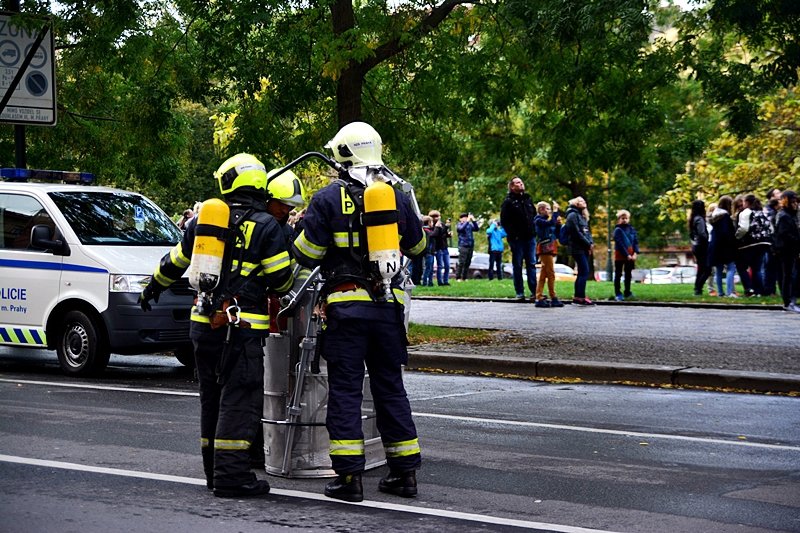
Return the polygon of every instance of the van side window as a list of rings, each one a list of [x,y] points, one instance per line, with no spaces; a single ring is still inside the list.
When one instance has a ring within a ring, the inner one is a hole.
[[[39,201],[33,197],[16,194],[0,194],[0,234],[2,238],[0,244],[3,249],[29,249],[30,245],[31,231],[35,225],[44,224],[51,227],[51,236],[55,229],[55,225],[51,217]]]

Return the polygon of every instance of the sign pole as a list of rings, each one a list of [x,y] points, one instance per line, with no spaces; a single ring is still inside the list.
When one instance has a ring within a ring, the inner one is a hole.
[[[15,164],[16,168],[27,168],[26,153],[26,141],[25,126],[21,124],[14,124],[15,138]],[[9,11],[14,12],[20,12],[20,0],[10,0],[7,2]]]

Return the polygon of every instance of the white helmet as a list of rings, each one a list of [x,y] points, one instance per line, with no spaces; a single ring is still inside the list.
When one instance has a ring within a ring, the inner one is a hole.
[[[369,124],[362,122],[353,122],[341,128],[333,138],[324,147],[332,151],[335,160],[347,166],[357,167],[362,166],[382,166],[382,139],[376,130]]]

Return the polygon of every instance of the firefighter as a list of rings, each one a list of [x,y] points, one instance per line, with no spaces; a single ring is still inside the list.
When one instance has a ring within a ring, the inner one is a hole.
[[[376,410],[377,422],[390,472],[379,483],[379,491],[407,497],[417,495],[416,471],[421,463],[420,447],[402,377],[402,367],[408,360],[406,332],[404,325],[404,293],[399,286],[399,274],[389,283],[370,260],[362,223],[364,190],[370,182],[394,175],[382,165],[382,142],[378,133],[367,123],[355,122],[344,126],[326,146],[346,169],[344,176],[315,193],[305,214],[303,230],[293,243],[292,254],[298,263],[310,267],[320,265],[325,282],[323,290],[325,325],[321,337],[321,354],[327,362],[329,393],[326,424],[330,440],[330,459],[337,478],[325,486],[325,496],[348,501],[363,501],[361,475],[365,467],[365,446],[361,418],[362,390],[366,367],[369,372],[371,389]],[[392,221],[393,237],[405,254],[413,257],[424,252],[425,244],[419,217],[414,211],[409,197],[393,188],[388,191],[394,196],[393,209],[384,211],[384,222]]]
[[[224,241],[224,256],[217,286],[207,293],[200,292],[190,315],[190,336],[193,343],[199,382],[201,409],[201,449],[207,485],[217,497],[242,497],[266,494],[271,490],[267,481],[258,479],[250,469],[249,451],[259,423],[263,399],[263,348],[269,332],[269,315],[267,309],[267,291],[284,292],[291,287],[293,280],[287,244],[281,225],[267,211],[267,174],[263,164],[252,155],[241,153],[226,160],[214,174],[229,211],[229,218],[217,226],[204,222],[204,216],[211,200],[205,202],[200,214],[188,223],[183,239],[160,261],[150,282],[139,297],[143,310],[150,310],[149,300],[157,301],[159,294],[180,278],[191,264],[193,252],[200,258],[195,242],[211,236]]]

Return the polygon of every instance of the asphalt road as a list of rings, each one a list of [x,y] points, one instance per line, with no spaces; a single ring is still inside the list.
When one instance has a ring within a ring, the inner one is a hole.
[[[800,374],[800,315],[776,310],[729,309],[614,305],[601,305],[586,307],[570,305],[556,309],[539,309],[528,303],[414,299],[411,308],[411,321],[423,324],[495,329],[499,332],[493,342],[484,346],[439,344],[419,346],[415,348],[445,352],[564,359],[657,365],[670,365],[761,372]]]
[[[108,373],[98,380],[78,380],[59,375],[56,363],[28,353],[0,358],[0,511],[3,532],[76,531],[83,533],[114,531],[339,531],[509,531],[523,529],[554,531],[698,532],[800,531],[800,411],[797,398],[599,385],[571,385],[408,372],[406,378],[424,455],[419,498],[408,500],[381,494],[375,489],[383,467],[365,474],[366,500],[360,506],[331,501],[320,495],[324,480],[269,477],[274,492],[260,500],[221,500],[206,492],[197,443],[199,408],[192,375],[169,357],[113,357]]]

